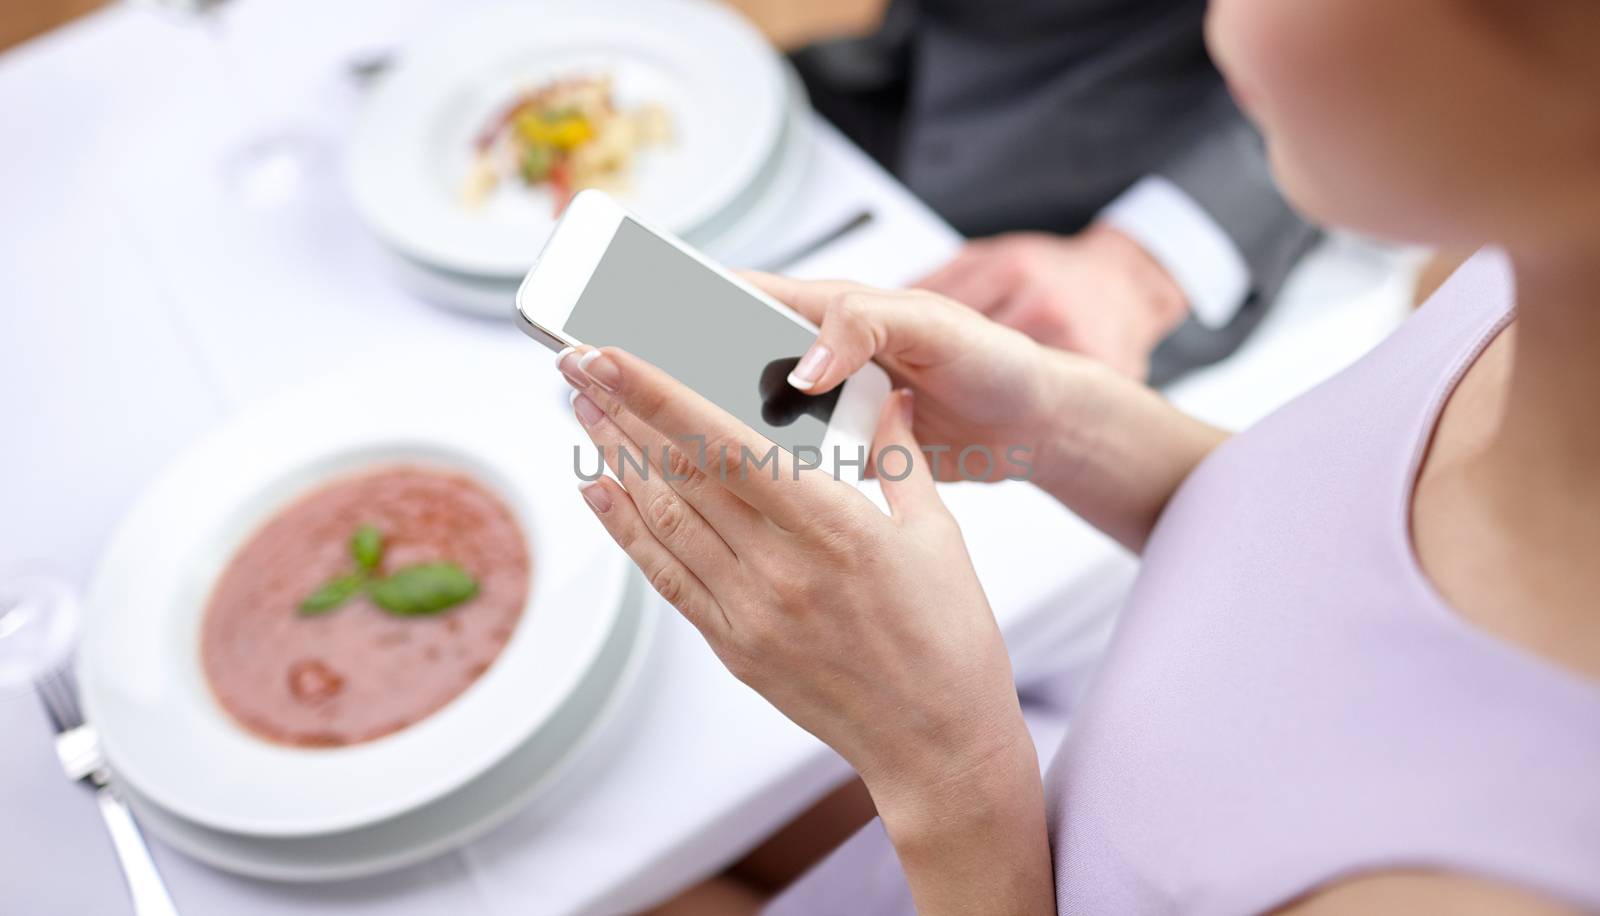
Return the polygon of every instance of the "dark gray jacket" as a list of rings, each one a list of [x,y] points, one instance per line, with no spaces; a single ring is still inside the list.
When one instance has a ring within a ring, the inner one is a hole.
[[[1230,354],[1255,327],[1295,262],[1315,242],[1317,231],[1291,211],[1272,184],[1260,138],[1232,102],[1203,45],[1204,0],[892,0],[882,30],[870,39],[820,46],[795,56],[818,108],[848,132],[961,231],[973,236],[1020,230],[1075,233],[1121,192],[1146,174],[1161,174],[1189,193],[1234,241],[1252,273],[1250,296],[1228,327],[1211,331],[1191,320],[1157,350],[1152,375],[1158,381]]]

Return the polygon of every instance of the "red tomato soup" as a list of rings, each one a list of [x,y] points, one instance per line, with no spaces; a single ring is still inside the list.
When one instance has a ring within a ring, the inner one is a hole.
[[[218,702],[238,724],[263,739],[295,746],[334,747],[372,740],[412,725],[449,703],[487,670],[511,637],[528,599],[531,563],[527,542],[510,510],[484,486],[462,474],[414,466],[392,466],[340,479],[298,499],[266,522],[236,553],[214,586],[204,617],[200,643],[202,669]],[[351,548],[352,534],[366,526],[382,535],[381,561],[366,575],[369,583],[414,565],[447,562],[468,573],[476,583],[476,594],[444,611],[404,617],[384,610],[361,588],[336,608],[311,615],[301,605],[325,583],[360,570]]]

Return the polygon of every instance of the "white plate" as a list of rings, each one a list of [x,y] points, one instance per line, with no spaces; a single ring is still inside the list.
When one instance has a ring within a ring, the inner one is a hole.
[[[170,813],[134,791],[125,790],[144,828],[192,857],[223,870],[269,880],[315,882],[350,879],[396,869],[430,857],[480,836],[540,798],[558,799],[563,779],[592,774],[618,742],[624,740],[638,681],[647,664],[661,607],[652,600],[640,576],[630,573],[615,634],[580,689],[532,738],[493,768],[455,792],[407,814],[362,829],[334,835],[288,838],[252,837],[209,829]]]
[[[383,261],[397,284],[426,302],[445,309],[504,322],[512,317],[519,280],[483,277],[438,270],[407,257],[399,252],[385,248]]]
[[[559,708],[595,662],[617,615],[627,564],[572,491],[571,444],[580,435],[556,398],[528,397],[524,379],[461,366],[449,372],[353,373],[304,388],[253,408],[179,458],[143,496],[116,533],[90,586],[79,672],[87,716],[97,727],[111,767],[141,794],[185,819],[235,833],[282,836],[337,832],[384,820],[439,798],[478,776],[517,748]],[[464,469],[494,489],[517,516],[529,541],[533,562],[530,602],[509,642],[485,674],[442,710],[403,730],[371,742],[331,749],[292,748],[260,740],[238,727],[214,701],[199,664],[198,631],[211,583],[239,544],[281,505],[330,475],[398,458]]]
[[[757,194],[751,195],[747,203],[727,219],[717,218],[698,228],[688,241],[719,260],[739,257],[756,248],[773,248],[761,242],[764,236],[774,236],[786,244],[792,244],[785,236],[789,230],[785,223],[793,202],[804,185],[811,162],[814,146],[813,114],[802,79],[792,66],[785,62],[786,82],[788,86],[788,112],[780,149]],[[759,268],[759,264],[733,263],[729,266]],[[763,250],[764,255],[777,253]]]
[[[479,211],[462,207],[460,188],[472,155],[472,137],[523,87],[568,74],[611,74],[621,104],[660,103],[672,113],[674,141],[642,152],[637,161],[629,191],[619,194],[631,208],[675,232],[686,233],[720,212],[751,184],[776,147],[784,115],[784,79],[778,56],[749,24],[720,4],[698,0],[561,0],[510,5],[472,19],[405,54],[397,68],[380,83],[364,110],[346,157],[347,178],[356,206],[371,229],[388,245],[425,264],[464,273],[519,278],[529,268],[555,220],[549,195],[510,185]]]
[[[732,203],[728,213],[720,214],[686,236],[687,241],[718,260],[739,255],[757,244],[763,235],[783,236],[781,221],[803,184],[811,158],[813,135],[811,123],[812,114],[798,75],[791,72],[791,91],[782,141],[749,194]],[[389,265],[399,283],[428,302],[446,308],[504,321],[514,308],[515,293],[521,277],[505,279],[444,271],[407,257],[402,252],[385,248]],[[760,265],[733,264],[740,267]]]

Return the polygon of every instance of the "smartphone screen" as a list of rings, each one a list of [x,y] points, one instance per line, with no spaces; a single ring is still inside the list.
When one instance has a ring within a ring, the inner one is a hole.
[[[784,381],[815,336],[630,219],[623,219],[564,327],[573,338],[593,346],[618,346],[652,362],[777,444],[793,451],[798,446],[820,448],[842,386],[821,397],[801,394]]]

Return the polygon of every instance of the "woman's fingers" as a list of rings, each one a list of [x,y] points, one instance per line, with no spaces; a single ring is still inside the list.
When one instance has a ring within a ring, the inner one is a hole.
[[[872,447],[874,469],[894,518],[903,521],[914,521],[934,510],[943,511],[943,504],[937,492],[926,457],[921,452],[913,431],[914,397],[911,389],[900,389],[893,393],[887,401],[880,416]]]
[[[728,545],[694,508],[666,483],[660,471],[650,472],[641,450],[592,399],[580,393],[574,400],[574,412],[594,443],[602,449],[608,464],[634,503],[654,539],[677,558],[700,580],[715,588],[736,582],[739,561]]]
[[[768,295],[791,308],[813,323],[820,325],[829,303],[843,293],[855,291],[870,291],[869,287],[853,282],[837,280],[801,280],[786,276],[755,271],[740,271],[739,276]]]
[[[958,340],[950,319],[950,302],[915,290],[880,290],[838,280],[798,280],[746,271],[748,281],[820,326],[818,337],[789,376],[789,384],[812,395],[831,391],[874,358],[892,372],[923,359],[932,360],[946,355]]]
[[[823,475],[801,473],[796,458],[652,364],[625,351],[610,347],[584,353],[577,366],[586,380],[600,387],[627,411],[670,441],[702,443],[703,473],[776,524],[793,532],[815,522],[817,514],[839,500],[840,485]]]
[[[631,441],[644,453],[629,465],[630,472],[637,476],[641,468],[662,480],[694,508],[737,555],[738,545],[751,543],[757,527],[765,523],[757,512],[737,497],[705,476],[698,442],[672,442],[629,412],[614,398],[588,381],[577,365],[582,356],[594,348],[582,347],[562,355],[557,365],[570,384],[600,407]],[[620,473],[618,465],[608,462],[614,474]]]
[[[580,489],[584,499],[610,535],[644,574],[652,587],[708,638],[719,637],[728,631],[728,622],[720,606],[704,583],[675,555],[656,538],[629,493],[613,480],[603,477],[598,480],[581,484]]]
[[[892,371],[945,358],[964,340],[952,320],[952,303],[919,291],[883,291],[840,281],[802,281],[772,275],[749,273],[746,279],[820,326],[818,339],[801,358],[788,383],[799,390],[818,395],[833,389],[874,358]]]
[[[849,290],[834,296],[825,310],[817,340],[803,357],[788,382],[801,391],[818,394],[832,390],[870,361],[876,360],[892,371],[933,364],[948,358],[965,341],[952,320],[950,302],[925,294]]]

